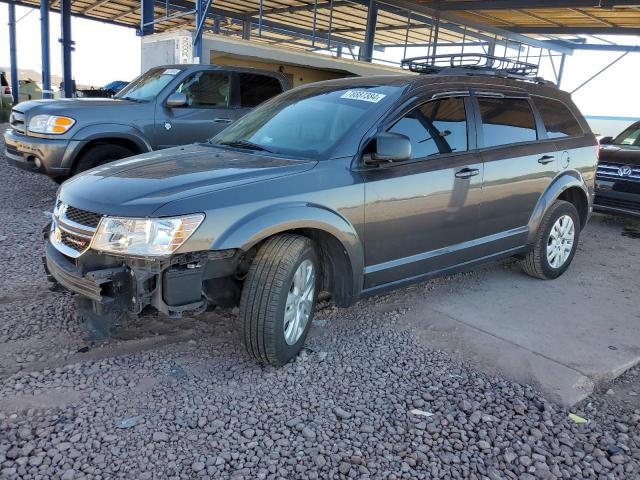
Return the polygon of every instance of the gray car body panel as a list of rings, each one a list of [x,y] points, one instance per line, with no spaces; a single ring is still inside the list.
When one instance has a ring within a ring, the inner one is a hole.
[[[61,176],[70,174],[74,164],[87,145],[97,141],[108,142],[116,140],[126,140],[139,153],[206,140],[212,137],[228,124],[216,124],[213,120],[219,115],[212,110],[226,110],[224,116],[233,121],[251,110],[233,103],[224,109],[192,108],[181,108],[173,109],[166,107],[166,100],[183,80],[199,71],[218,71],[228,73],[232,77],[237,73],[253,73],[276,78],[284,90],[290,89],[289,80],[280,73],[247,68],[231,67],[216,65],[171,65],[163,68],[181,69],[153,100],[140,102],[112,98],[80,98],[49,100],[37,100],[21,103],[13,109],[25,115],[25,126],[33,116],[43,114],[68,116],[76,121],[69,131],[60,135],[51,135],[28,132],[22,133],[9,128],[5,134],[5,141],[21,154],[7,153],[11,163],[22,168],[55,176]],[[44,166],[40,169],[35,168],[32,162],[24,159],[33,153],[37,155]],[[197,117],[200,127],[198,135],[184,116]],[[172,135],[170,141],[163,137],[162,132]],[[168,123],[172,126],[168,131],[164,126]],[[231,88],[237,88],[235,80]],[[184,129],[180,124],[185,123]]]
[[[339,241],[349,260],[353,279],[351,300],[439,273],[449,272],[500,257],[525,252],[532,245],[540,220],[551,204],[569,188],[576,188],[591,211],[596,163],[595,138],[566,93],[549,87],[502,79],[429,76],[333,80],[322,84],[344,87],[382,83],[407,87],[391,108],[367,120],[335,148],[335,155],[320,161],[289,158],[203,145],[176,148],[125,159],[88,172],[62,185],[60,200],[80,208],[109,215],[166,217],[204,212],[205,221],[175,254],[233,249],[247,251],[272,235],[287,231],[322,230]],[[527,97],[530,92],[559,99],[574,111],[585,135],[560,139],[547,139],[483,149],[479,121],[469,94],[470,151],[439,156],[426,161],[414,161],[375,167],[363,166],[361,152],[370,139],[418,101],[424,101],[448,91],[475,90],[480,85],[484,89]],[[455,172],[464,167],[476,167],[483,173],[469,180],[455,178]],[[556,158],[544,166],[537,161],[545,153]]]

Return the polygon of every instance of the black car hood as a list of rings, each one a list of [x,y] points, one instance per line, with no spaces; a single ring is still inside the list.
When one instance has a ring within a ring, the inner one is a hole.
[[[640,147],[636,146],[616,145],[602,145],[600,148],[599,162],[604,163],[610,163],[634,165],[640,165]]]
[[[302,172],[314,168],[316,161],[287,159],[216,147],[205,144],[196,144],[148,153],[116,161],[90,170],[73,178],[62,185],[59,195],[64,202],[81,209],[109,215],[136,216],[142,217],[150,216],[163,205],[170,202],[247,184]]]

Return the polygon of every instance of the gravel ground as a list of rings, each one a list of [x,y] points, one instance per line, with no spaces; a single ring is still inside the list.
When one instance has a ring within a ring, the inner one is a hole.
[[[473,366],[422,345],[400,320],[407,309],[392,307],[394,294],[363,301],[347,310],[320,304],[305,352],[294,362],[280,369],[256,366],[243,352],[236,332],[234,311],[220,311],[175,323],[154,316],[131,326],[120,337],[99,345],[87,345],[74,317],[71,295],[50,290],[41,265],[43,212],[51,208],[57,186],[48,179],[15,170],[0,159],[0,175],[5,181],[0,193],[0,261],[11,275],[0,279],[0,479],[46,479],[297,478],[527,478],[640,478],[640,406],[632,393],[640,392],[639,372],[635,368],[574,409],[588,423],[578,424],[568,418],[569,412],[544,398],[534,388],[474,370]],[[455,285],[456,276],[431,281]]]

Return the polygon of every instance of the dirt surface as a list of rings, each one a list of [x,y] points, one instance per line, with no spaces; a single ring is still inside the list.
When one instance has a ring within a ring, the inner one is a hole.
[[[133,323],[118,337],[97,345],[88,344],[74,316],[72,295],[52,290],[42,267],[42,233],[58,187],[47,178],[12,169],[0,157],[0,222],[0,262],[9,274],[0,278],[0,479],[29,478],[137,478],[492,478],[532,479],[537,478],[640,478],[640,373],[636,367],[612,382],[598,382],[596,393],[571,410],[587,421],[581,425],[568,418],[570,411],[483,356],[473,354],[442,332],[442,349],[434,332],[425,303],[484,289],[497,276],[510,272],[519,283],[517,268],[510,260],[468,273],[438,279],[360,302],[347,310],[320,304],[305,350],[296,361],[280,369],[260,367],[249,360],[239,343],[235,311],[218,311],[176,322],[153,315]],[[598,217],[586,232],[576,262],[576,275],[628,283],[618,264],[585,266],[597,249],[620,247],[634,252],[636,222]],[[637,289],[631,285],[606,302],[627,302]]]

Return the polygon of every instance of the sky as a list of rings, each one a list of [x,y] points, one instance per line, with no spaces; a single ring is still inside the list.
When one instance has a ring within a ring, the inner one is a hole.
[[[141,57],[141,39],[135,35],[135,30],[72,17],[72,36],[75,41],[75,50],[72,55],[72,69],[77,84],[99,86],[114,80],[131,80],[140,73]],[[637,93],[637,83],[640,76],[640,51],[629,54],[573,95],[573,99],[585,115],[640,117],[640,97]],[[41,70],[39,11],[16,6],[18,57],[18,68]],[[595,73],[620,56],[620,52],[598,52],[576,51],[573,55],[567,56],[561,88],[570,92]],[[61,75],[60,18],[58,14],[50,13],[51,74]],[[0,2],[0,66],[9,67],[8,25],[8,6]],[[388,49],[384,53],[376,52],[376,56],[390,60],[400,60],[403,49]],[[608,37],[622,44],[640,45],[640,37]],[[552,66],[546,58],[541,67],[541,76],[554,80]],[[409,49],[408,56],[426,55],[425,49]],[[560,62],[556,58],[556,68]]]

